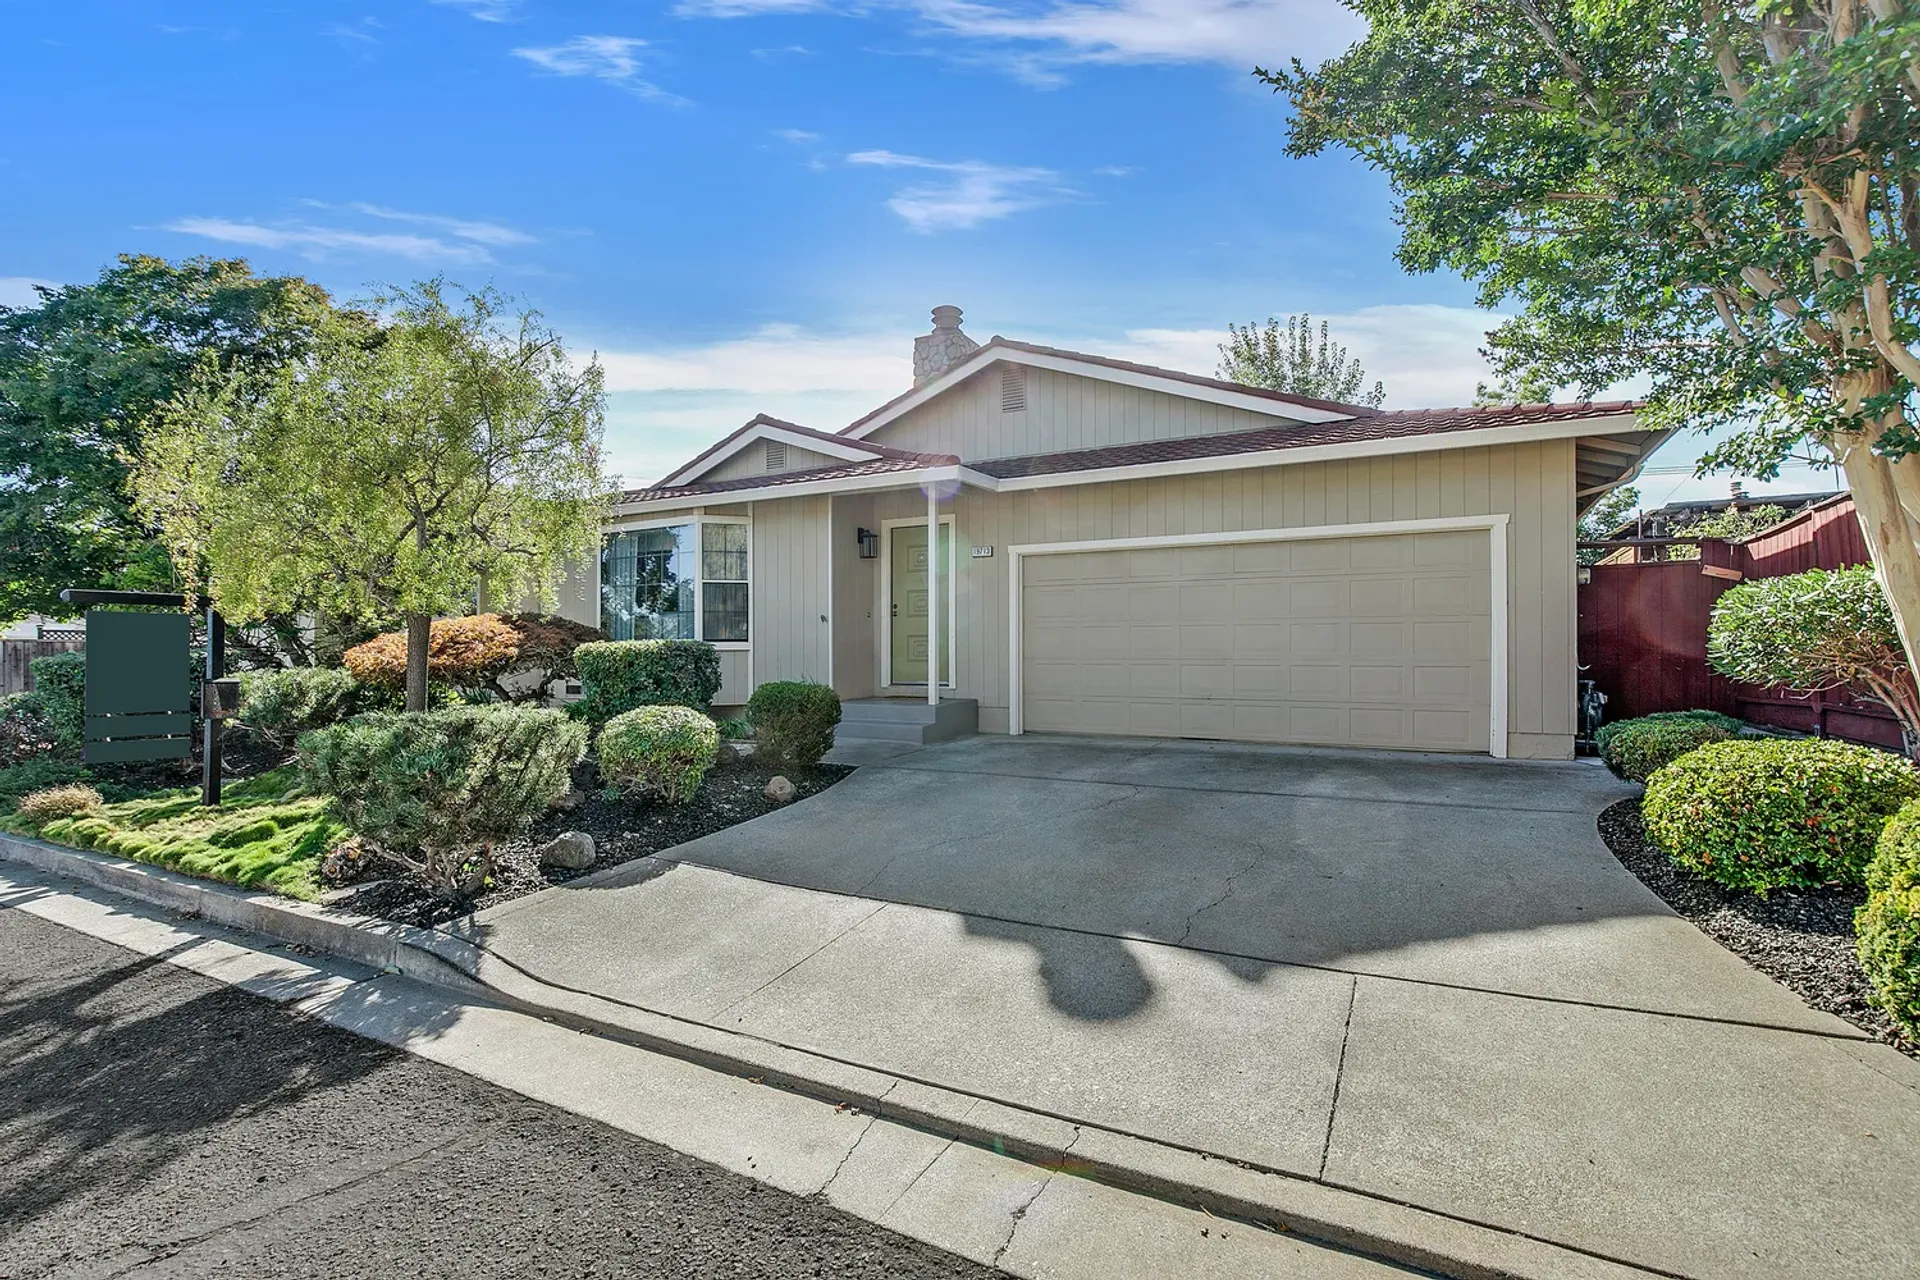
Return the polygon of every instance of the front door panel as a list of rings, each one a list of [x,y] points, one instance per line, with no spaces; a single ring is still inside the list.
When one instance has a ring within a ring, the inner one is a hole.
[[[892,684],[926,684],[929,646],[929,580],[926,528],[921,525],[897,526],[891,530],[890,556],[891,566],[890,677]],[[943,607],[940,625],[940,652],[943,683],[951,681],[951,666],[947,643],[948,621]],[[949,532],[944,525],[941,530],[941,550],[948,550]],[[940,585],[944,593],[947,586],[944,575]],[[943,594],[942,605],[951,597]]]

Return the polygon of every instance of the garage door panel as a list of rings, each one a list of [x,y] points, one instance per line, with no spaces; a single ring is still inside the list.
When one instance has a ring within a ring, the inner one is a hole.
[[[1047,555],[1028,557],[1023,583],[1024,724],[1034,730],[1473,751],[1486,750],[1491,673],[1488,538],[1471,532]]]

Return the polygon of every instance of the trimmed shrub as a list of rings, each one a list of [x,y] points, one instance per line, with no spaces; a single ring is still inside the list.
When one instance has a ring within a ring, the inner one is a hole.
[[[637,708],[613,717],[604,727],[598,740],[598,765],[601,778],[627,792],[666,804],[682,804],[693,798],[716,758],[720,739],[716,726],[706,715],[685,706],[658,705]]]
[[[600,641],[579,646],[574,656],[584,692],[578,712],[594,724],[602,724],[627,711],[650,705],[677,705],[708,713],[722,681],[718,653],[710,643],[682,640]]]
[[[16,764],[51,751],[56,744],[54,730],[45,713],[43,702],[37,693],[25,692],[0,697],[0,767]]]
[[[1604,758],[1613,736],[1626,729],[1651,722],[1677,721],[1710,724],[1724,729],[1727,736],[1737,736],[1751,727],[1746,722],[1719,712],[1707,710],[1689,710],[1683,711],[1651,713],[1645,716],[1603,724],[1596,732],[1594,738],[1595,750]]]
[[[103,803],[100,793],[92,787],[84,784],[74,783],[44,788],[30,792],[21,798],[16,809],[17,816],[37,826],[58,819],[72,817],[99,809]]]
[[[1608,739],[1602,754],[1603,761],[1620,776],[1644,783],[1659,769],[1700,746],[1735,736],[1719,724],[1702,719],[1647,719],[1625,722]]]
[[[77,754],[85,743],[85,661],[83,652],[75,651],[36,658],[28,665],[41,709],[59,748]]]
[[[754,690],[747,705],[747,715],[754,728],[756,753],[772,763],[809,766],[817,763],[833,745],[835,728],[842,717],[840,700],[829,686],[812,681],[777,681],[763,684]]]
[[[743,741],[752,740],[754,730],[751,724],[745,717],[733,717],[716,721],[716,728],[724,741]]]
[[[303,667],[270,669],[243,673],[240,678],[242,695],[240,723],[277,745],[290,748],[300,733],[332,725],[368,707],[369,691],[344,670],[336,668]]]
[[[80,781],[87,777],[87,772],[77,760],[41,755],[0,769],[0,811],[11,811],[25,795],[37,790]]]
[[[1774,887],[1815,886],[1834,880],[1859,884],[1888,817],[1920,793],[1920,770],[1895,755],[1867,747],[1821,739],[1733,740],[1700,746],[1657,772],[1648,782],[1643,811],[1649,836],[1676,864],[1728,886],[1763,893]]]
[[[482,885],[494,841],[517,834],[570,789],[570,768],[584,755],[586,729],[554,709],[496,706],[409,713],[373,713],[301,735],[297,742],[303,784],[309,791],[331,795],[333,808],[351,830],[376,844],[385,857],[449,898],[471,897]]]
[[[428,668],[429,682],[461,688],[484,687],[510,668],[519,657],[520,633],[494,613],[435,620],[430,624]],[[346,651],[342,662],[355,680],[375,689],[398,691],[405,689],[407,650],[406,631],[387,632]]]
[[[1865,876],[1868,900],[1855,914],[1858,958],[1871,986],[1870,1002],[1887,1013],[1910,1038],[1920,1039],[1920,801],[1905,805],[1885,827]]]

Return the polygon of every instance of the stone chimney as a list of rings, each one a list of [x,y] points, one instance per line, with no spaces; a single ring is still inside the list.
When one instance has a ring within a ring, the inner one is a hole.
[[[962,310],[957,306],[943,305],[932,308],[933,332],[915,339],[913,357],[914,380],[916,387],[936,377],[980,347],[960,329]]]

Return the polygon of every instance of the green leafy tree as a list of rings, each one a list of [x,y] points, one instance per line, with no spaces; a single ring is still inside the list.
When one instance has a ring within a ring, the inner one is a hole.
[[[491,290],[455,297],[441,282],[433,281],[373,302],[387,318],[376,326],[346,316],[328,327],[307,359],[279,366],[263,378],[205,363],[189,390],[169,404],[145,439],[134,483],[139,508],[158,528],[188,590],[207,592],[226,615],[244,619],[301,604],[367,622],[404,618],[407,631],[406,700],[410,711],[427,706],[430,619],[471,607],[477,589],[495,600],[535,596],[550,605],[566,559],[593,550],[605,501],[599,458],[604,396],[598,363],[574,367],[558,338],[531,311],[510,318]]]
[[[1639,490],[1632,486],[1624,486],[1607,492],[1579,519],[1577,533],[1578,541],[1602,541],[1637,511],[1640,498]],[[1599,550],[1582,549],[1577,552],[1578,563],[1595,564],[1605,553]]]
[[[1319,67],[1255,72],[1293,101],[1288,150],[1298,156],[1343,146],[1385,172],[1399,198],[1400,261],[1411,270],[1453,269],[1477,282],[1482,306],[1519,304],[1518,314],[1489,335],[1495,363],[1510,378],[1541,377],[1591,393],[1634,376],[1650,380],[1647,425],[1726,431],[1703,463],[1769,477],[1796,446],[1810,440],[1843,466],[1907,652],[1920,642],[1920,437],[1915,418],[1920,350],[1920,5],[1899,0],[1349,0],[1370,25],[1366,38]]]
[[[1533,370],[1510,371],[1500,375],[1493,384],[1483,381],[1477,383],[1473,403],[1474,407],[1498,407],[1552,402],[1559,386],[1545,373]]]
[[[65,587],[173,588],[167,559],[147,522],[134,513],[127,491],[129,456],[153,412],[185,389],[202,363],[227,372],[264,373],[305,352],[330,309],[327,293],[302,279],[255,277],[244,260],[193,259],[176,264],[155,257],[127,255],[89,284],[41,289],[37,306],[0,309],[0,623],[32,613],[67,614],[57,594]]]
[[[1738,539],[1758,534],[1785,519],[1788,513],[1784,507],[1768,504],[1745,508],[1730,503],[1727,507],[1698,514],[1686,519],[1675,521],[1671,527],[1672,536],[1725,539]],[[1700,549],[1696,546],[1677,545],[1667,548],[1667,559],[1674,561],[1700,559]]]
[[[1220,378],[1310,398],[1378,408],[1385,400],[1384,384],[1377,381],[1364,393],[1365,370],[1341,345],[1331,341],[1328,322],[1322,320],[1316,341],[1309,314],[1290,316],[1283,331],[1278,320],[1270,317],[1264,326],[1252,322],[1243,328],[1229,323],[1230,341],[1219,345],[1221,360],[1217,371]]]
[[[1909,756],[1920,750],[1920,697],[1884,591],[1868,567],[1816,571],[1744,582],[1720,596],[1709,619],[1708,660],[1715,670],[1737,681],[1807,693],[1840,689],[1864,695],[1885,705],[1897,717]]]

